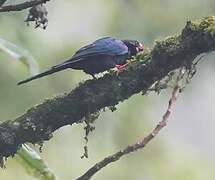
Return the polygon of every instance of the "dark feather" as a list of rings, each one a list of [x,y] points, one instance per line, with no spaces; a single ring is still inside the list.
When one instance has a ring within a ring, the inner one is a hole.
[[[73,57],[71,58],[74,60],[81,58],[80,60],[84,60],[83,58],[84,58],[96,55],[108,55],[113,56],[118,55],[116,56],[128,53],[128,47],[120,40],[118,40],[113,38],[107,37],[98,40],[91,44],[83,47],[75,53]]]
[[[62,65],[55,66],[48,70],[36,75],[26,79],[17,83],[17,85],[20,85],[36,79],[49,75],[54,73],[68,68],[66,64],[62,64]]]

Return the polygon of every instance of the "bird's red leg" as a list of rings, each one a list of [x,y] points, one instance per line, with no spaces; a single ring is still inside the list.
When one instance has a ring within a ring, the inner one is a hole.
[[[115,65],[116,70],[115,71],[117,75],[125,70],[125,68],[130,62],[125,63],[127,64],[120,65],[116,64],[118,65]]]

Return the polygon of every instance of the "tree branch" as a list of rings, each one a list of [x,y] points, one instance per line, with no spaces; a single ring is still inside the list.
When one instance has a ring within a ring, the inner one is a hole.
[[[180,86],[179,84],[182,79],[183,79],[184,73],[185,73],[184,68],[181,68],[177,76],[176,83],[175,87],[173,89],[171,99],[170,97],[169,103],[167,109],[162,118],[162,119],[156,126],[150,134],[149,134],[140,141],[132,145],[130,145],[123,149],[105,158],[101,161],[97,163],[92,167],[85,173],[80,177],[75,180],[88,180],[99,171],[103,168],[111,163],[116,161],[120,159],[122,157],[136,151],[144,148],[151,140],[155,138],[158,134],[167,124],[173,105],[176,101],[180,90]]]
[[[49,0],[33,0],[31,1],[26,1],[26,2],[14,5],[9,5],[0,7],[0,12],[5,12],[16,11],[20,11],[34,6],[45,3],[48,1],[51,1]],[[4,1],[1,2],[4,3]]]
[[[165,77],[171,71],[183,66],[190,67],[193,61],[199,54],[215,50],[215,17],[212,16],[191,22],[188,22],[180,35],[167,38],[166,40],[158,42],[151,51],[143,53],[136,57],[137,61],[130,65],[127,70],[122,73],[118,76],[107,74],[97,80],[88,80],[80,85],[69,93],[49,100],[28,110],[26,113],[12,121],[6,121],[0,124],[0,157],[7,157],[15,154],[18,148],[25,142],[35,143],[50,139],[54,131],[63,126],[80,122],[81,119],[90,114],[94,114],[104,108],[114,106],[134,95],[142,91],[144,93],[157,81]]]
[[[0,0],[0,6],[1,6],[8,0]]]

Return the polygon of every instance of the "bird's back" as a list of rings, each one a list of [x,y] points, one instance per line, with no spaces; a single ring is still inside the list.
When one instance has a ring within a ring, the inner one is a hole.
[[[126,54],[128,53],[128,48],[121,40],[113,39],[115,38],[105,37],[107,38],[102,38],[97,40],[91,44],[83,47],[76,52],[73,56],[73,60],[75,60],[79,58],[88,57],[98,55],[105,55],[116,56]]]

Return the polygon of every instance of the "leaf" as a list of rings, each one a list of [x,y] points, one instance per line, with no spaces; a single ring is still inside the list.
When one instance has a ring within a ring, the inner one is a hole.
[[[15,59],[16,59],[22,62],[30,71],[32,75],[35,75],[39,73],[39,70],[37,62],[35,60],[31,54],[26,50],[22,48],[18,47],[14,44],[4,39],[0,38],[0,50],[4,51],[5,52]]]
[[[30,175],[39,179],[44,180],[59,180],[59,178],[49,169],[47,165],[39,155],[39,154],[25,144],[18,150],[16,158],[18,159],[20,163]]]

